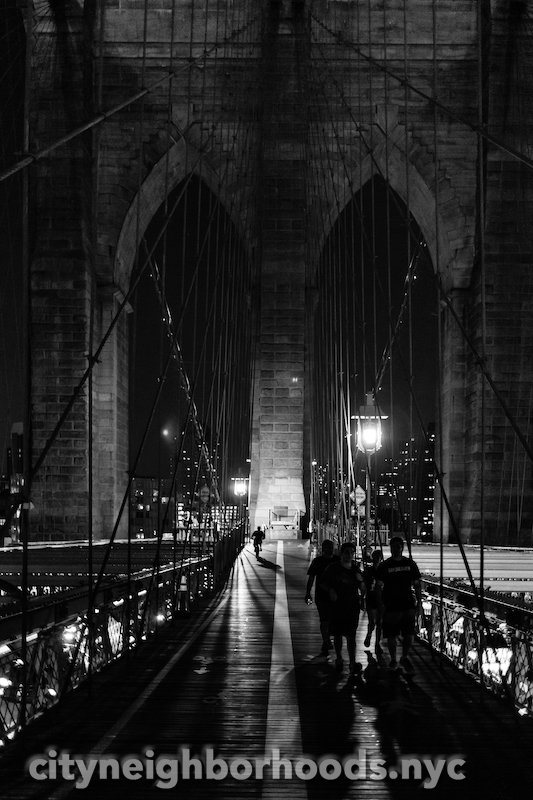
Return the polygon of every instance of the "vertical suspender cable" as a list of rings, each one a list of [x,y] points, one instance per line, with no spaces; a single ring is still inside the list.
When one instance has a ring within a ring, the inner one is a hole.
[[[162,516],[162,497],[167,494],[161,473],[162,469],[161,449],[162,445],[161,431],[162,427],[161,410],[161,404],[158,404],[157,446],[158,460],[157,539],[155,554],[157,584],[159,584],[160,549],[163,533],[171,506],[172,496],[174,494],[175,509],[177,509],[177,480],[172,480],[168,492],[168,500]],[[168,214],[170,131],[172,120],[172,100],[173,80],[169,80],[167,95],[167,133],[164,184],[164,215],[166,220]],[[158,282],[161,299],[161,312],[165,321],[167,314],[167,253],[168,225],[165,225],[164,233],[162,239],[162,268],[160,276],[153,274],[154,281]],[[178,432],[174,425],[178,425],[179,421],[173,419],[169,435],[169,439],[173,461],[172,474],[177,472]],[[169,72],[172,73],[173,63],[175,7],[175,0],[173,0],[170,18],[171,29],[169,47]],[[167,332],[164,321],[160,328],[159,355],[159,375],[163,375],[163,360],[165,345],[167,341]],[[144,22],[145,42],[146,47],[147,25],[147,5],[145,5],[145,18]]]
[[[407,259],[410,264],[411,258],[410,201],[410,175],[409,152],[409,98],[408,75],[408,37],[407,0],[403,0],[403,11],[404,83],[404,116],[405,120],[404,139],[405,163],[406,227]],[[413,509],[414,477],[413,456],[415,451],[413,437],[413,397],[411,391],[409,397],[409,441],[407,451],[407,456],[409,460],[409,473],[408,524],[406,528],[406,534],[408,550],[411,556],[411,542],[414,511]],[[408,291],[408,327],[409,349],[408,353],[409,363],[409,384],[412,389],[413,383],[413,336],[412,313],[412,295],[411,282],[409,282]]]
[[[487,335],[486,320],[485,218],[485,159],[486,145],[480,131],[477,135],[478,184],[477,189],[478,239],[478,252],[481,310],[481,345],[480,354],[484,364],[486,359],[486,339]],[[479,594],[480,611],[483,617],[484,611],[484,565],[485,487],[485,463],[486,459],[485,438],[486,416],[486,382],[480,369],[481,399],[481,459],[480,500],[480,571]],[[484,4],[480,1],[477,5],[478,72],[477,77],[478,109],[478,116],[477,120],[479,131],[483,128],[485,115],[484,102],[485,56],[483,22]]]
[[[377,285],[376,281],[377,277],[376,242],[376,207],[375,186],[376,172],[374,168],[372,171],[370,187],[371,229],[371,253],[372,275],[372,312],[373,342],[373,375],[377,375],[377,366],[378,360],[377,351],[378,339],[377,328]],[[375,111],[374,94],[373,65],[371,65],[369,73],[370,133],[370,152],[374,151],[374,126],[371,113]],[[371,55],[373,47],[372,27],[372,15],[371,0],[369,0],[368,5],[369,25],[368,29],[369,37],[369,52]]]
[[[439,202],[439,158],[438,125],[439,118],[437,106],[433,103],[433,138],[434,160],[435,230],[435,263],[432,268],[438,273],[441,267],[440,260],[440,225]],[[443,493],[439,490],[439,605],[438,609],[439,619],[439,647],[442,653],[445,645],[444,614],[444,504]],[[442,320],[442,313],[439,307],[438,290],[435,297],[437,313],[438,359],[438,366],[437,379],[438,383],[437,400],[437,434],[442,457],[443,436],[442,383],[442,349],[443,345]],[[432,21],[433,55],[432,72],[433,96],[436,100],[438,96],[437,35],[438,34],[436,0],[432,0]],[[437,485],[436,474],[435,476],[435,489]]]
[[[21,516],[22,548],[21,588],[22,592],[21,637],[22,678],[19,725],[23,728],[26,724],[26,710],[28,691],[28,650],[27,646],[29,589],[28,582],[28,553],[30,533],[29,516],[29,508],[32,488],[31,483],[32,436],[31,422],[32,358],[32,294],[31,261],[29,249],[29,171],[24,169],[22,181],[22,251],[23,273],[23,330],[25,398],[23,436],[23,469],[24,479],[22,512]],[[26,40],[23,133],[22,147],[24,152],[30,152],[30,113],[33,43],[34,32],[33,1],[26,4]]]
[[[93,556],[93,548],[94,540],[93,525],[94,443],[94,398],[93,373],[91,369],[88,379],[88,468],[87,472],[88,486],[88,586],[92,587],[94,567]],[[103,64],[103,45],[105,10],[105,3],[101,0],[97,6],[95,14],[95,21],[98,27],[98,46],[96,84],[96,113],[100,113],[102,108]],[[90,364],[93,354],[95,331],[95,308],[97,296],[97,290],[94,263],[96,256],[96,226],[93,219],[91,224],[92,240],[92,252],[90,304],[89,334],[88,349]],[[91,603],[91,594],[89,591],[89,602],[87,612],[88,671],[87,675],[88,691],[90,696],[92,691],[92,679],[95,650],[94,609]],[[93,194],[92,213],[96,219],[96,205],[98,200],[101,128],[95,128],[92,139],[93,153]]]
[[[393,332],[392,321],[392,274],[391,241],[390,177],[389,168],[390,151],[389,132],[389,90],[388,75],[385,71],[384,77],[385,123],[385,164],[386,198],[386,225],[388,233],[387,238],[386,262],[387,284],[387,302],[389,313],[389,330],[392,337]],[[394,365],[393,353],[391,349],[389,372],[389,404],[390,412],[388,436],[386,438],[386,449],[390,454],[390,481],[394,482],[393,466],[396,452],[395,431],[395,416],[393,375]],[[388,67],[388,30],[386,8],[384,3],[382,17],[384,36],[384,64]],[[392,507],[390,518],[391,534],[394,533],[394,523],[395,515]]]

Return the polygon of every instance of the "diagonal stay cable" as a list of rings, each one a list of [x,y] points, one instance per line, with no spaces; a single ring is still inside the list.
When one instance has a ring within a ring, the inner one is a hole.
[[[484,139],[526,166],[533,171],[533,160],[523,153],[514,149],[489,132],[486,128],[470,121],[421,89],[417,87],[405,78],[398,75],[391,69],[366,53],[354,42],[347,38],[342,31],[335,31],[311,14],[313,20],[339,42],[353,49],[361,58],[387,75],[404,87],[409,89],[429,103],[451,119],[467,127],[473,132],[481,135]]]
[[[470,567],[460,532],[445,488],[443,482],[443,474],[438,465],[434,457],[432,457],[432,464],[435,477],[439,484],[443,500],[445,504],[452,527],[467,573],[468,577],[483,623],[487,624],[485,618],[479,592],[475,583]],[[424,423],[422,413],[411,380],[408,380],[409,390],[417,418],[423,435],[427,445],[429,446],[429,435]],[[409,374],[408,368],[400,348],[398,348],[398,355],[405,374]],[[376,406],[380,415],[381,415],[377,398],[376,399]],[[409,548],[410,550],[410,541],[408,541]]]
[[[479,595],[473,579],[459,531],[446,491],[442,484],[442,475],[434,458],[433,460],[434,472],[441,488],[443,498],[449,515],[450,521],[458,542],[463,560],[472,586],[473,591],[479,606]],[[411,380],[409,380],[409,390],[412,397],[424,438],[428,443],[428,438]],[[375,159],[359,125],[352,116],[353,121],[357,128],[378,172],[384,177],[379,164]],[[336,80],[332,77],[333,83],[351,114],[351,110],[342,90]],[[409,274],[412,265],[416,266],[412,259],[406,278],[406,293],[410,285]],[[409,371],[400,353],[400,359],[404,372],[409,376]],[[393,324],[389,308],[389,324],[391,332],[393,331]],[[322,59],[328,68],[329,64],[327,59],[321,51]],[[398,200],[392,192],[391,194],[393,201],[398,207]],[[414,234],[412,228],[413,220],[409,215],[409,227]],[[342,158],[343,165],[347,174],[345,159]],[[383,289],[380,281],[377,282],[382,293]],[[422,249],[418,248],[415,254],[419,255]],[[379,413],[379,405],[376,397],[376,404]],[[350,188],[352,188],[351,180],[348,176]],[[378,386],[378,375],[374,384]],[[408,545],[410,549],[410,542],[408,538]]]
[[[188,401],[188,410],[181,437],[179,452],[176,457],[172,479],[171,494],[176,482],[178,462],[183,448],[185,433],[191,419],[194,427],[200,456],[203,456],[211,476],[217,499],[219,501],[219,493],[216,481],[216,474],[213,470],[202,424],[199,420],[195,400],[196,388],[198,384],[202,362],[201,356],[194,380],[191,387],[184,365],[178,338],[182,325],[187,298],[182,308],[179,320],[175,324],[163,290],[161,275],[156,261],[149,249],[146,240],[142,239],[147,252],[147,260],[150,264],[155,292],[162,311],[163,322],[170,344],[168,358],[177,362],[182,386]],[[201,258],[204,251],[213,219],[221,206],[220,198],[217,199],[207,221],[206,232],[197,255],[192,284],[196,279]],[[158,556],[163,532],[168,513],[168,505],[158,532],[158,542],[149,586],[151,591],[155,572],[159,569]],[[216,290],[211,302],[206,329],[205,327],[201,355],[205,349],[209,332],[214,318],[216,299]],[[236,145],[237,136],[235,135],[224,173],[219,180],[220,185],[224,182],[231,158],[231,153]],[[223,276],[223,269],[219,268],[216,275],[215,290]],[[181,577],[185,547],[184,543],[179,575]],[[246,133],[248,137],[250,131],[248,126]],[[191,288],[186,297],[190,296]],[[144,625],[144,612],[142,623]],[[235,199],[234,195],[231,208]]]
[[[116,519],[99,568],[98,574],[93,585],[89,589],[88,609],[93,609],[97,593],[101,585],[123,514],[130,495],[131,487],[144,447],[161,395],[172,359],[172,348],[170,348],[164,368],[163,373],[158,382],[147,421],[143,433],[141,441],[134,459],[132,467],[129,472],[127,485],[123,495]],[[74,670],[81,646],[82,636],[78,641],[63,683],[63,693],[68,688]],[[88,614],[84,614],[83,620],[86,624]]]
[[[94,367],[97,363],[102,351],[139,283],[152,255],[155,251],[169,223],[173,212],[179,203],[198,165],[204,157],[204,151],[208,141],[214,137],[216,127],[214,124],[206,142],[202,143],[202,150],[192,165],[184,186],[182,188],[164,227],[155,240],[148,258],[141,267],[129,287],[96,350],[88,359],[88,365],[81,377],[43,448],[30,472],[30,485],[45,460],[74,404]],[[22,496],[15,495],[12,504],[0,529],[7,529],[17,508],[22,501]]]
[[[198,384],[202,366],[202,357],[206,347],[209,333],[215,317],[216,294],[214,291],[212,298],[203,334],[202,345],[197,367],[189,397],[189,404],[187,418],[190,418],[193,405],[195,408],[194,398]],[[148,595],[152,588],[156,571],[160,568],[157,560],[163,533],[163,524],[158,531],[158,542],[148,589]],[[175,358],[178,333],[178,329],[173,330],[171,345],[168,354],[164,376],[165,378],[169,366]],[[216,276],[216,286],[219,283],[223,275],[223,269],[218,269]],[[146,606],[142,616],[142,625],[144,625]],[[172,331],[172,325],[170,321],[166,321],[166,323]],[[158,390],[164,381],[160,379]],[[150,424],[153,417],[152,413],[148,424]],[[158,391],[157,402],[161,394]],[[176,473],[177,464],[175,464],[174,472]],[[130,475],[130,484],[133,477]],[[202,452],[200,445],[199,447],[200,452]],[[183,446],[183,436],[181,446]],[[198,463],[200,468],[200,458]],[[221,346],[222,338],[219,343]]]
[[[496,398],[500,404],[505,415],[531,462],[533,462],[533,450],[525,437],[521,431],[515,419],[486,366],[485,360],[480,354],[471,338],[465,328],[442,284],[441,275],[436,273],[436,277],[439,293],[443,301],[446,305],[457,324],[463,337],[471,351],[482,373],[493,392]]]
[[[422,238],[418,243],[415,251],[412,256],[404,282],[404,294],[394,327],[392,330],[390,338],[382,354],[380,365],[376,374],[375,385],[373,391],[375,395],[379,391],[388,366],[402,326],[405,313],[409,303],[409,289],[413,281],[421,254],[426,246],[425,242]]]
[[[529,458],[533,461],[533,451],[520,429],[518,425],[490,374],[486,367],[485,363],[465,329],[442,285],[442,280],[440,274],[434,269],[435,280],[437,281],[439,293],[456,321],[467,344],[470,348],[478,364],[502,409]],[[384,177],[381,169],[370,150],[365,140],[362,130],[356,120],[352,118],[357,127],[375,166],[383,177]],[[341,97],[341,98],[350,112],[351,110],[342,91],[333,77],[333,81]],[[394,193],[390,193],[392,199],[396,207],[400,207]],[[327,58],[322,54],[322,58],[327,65]],[[413,221],[410,218],[410,228]]]
[[[249,23],[213,45],[196,58],[188,59],[188,63],[180,68],[170,71],[149,86],[142,89],[111,108],[97,115],[82,125],[77,127],[71,131],[35,153],[28,153],[20,160],[0,173],[0,183],[15,174],[48,156],[53,152],[116,114],[149,94],[167,81],[171,81],[183,72],[190,70],[193,66],[202,61],[223,46],[232,41],[251,26],[255,22],[254,18]]]
[[[124,310],[127,306],[140,281],[149,262],[147,259],[131,283],[97,348],[88,359],[88,365],[74,388],[66,405],[30,472],[30,485],[44,462],[60,431],[90,374],[97,363],[102,352],[118,322]],[[0,530],[8,526],[17,507],[22,501],[22,497],[16,497]],[[163,234],[163,230],[154,244],[152,251],[153,252]],[[199,154],[196,164],[203,158],[203,154]],[[189,181],[194,169],[190,172]]]

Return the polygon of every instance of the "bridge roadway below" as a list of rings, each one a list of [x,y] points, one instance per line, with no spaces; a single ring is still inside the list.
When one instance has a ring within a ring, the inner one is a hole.
[[[93,569],[97,573],[104,558],[108,558],[105,571],[106,576],[126,575],[129,568],[133,572],[152,567],[155,559],[161,565],[179,562],[181,558],[194,557],[208,552],[213,540],[204,536],[197,529],[186,540],[183,530],[175,543],[168,535],[158,544],[156,539],[133,539],[130,544],[123,540],[117,540],[111,549],[110,554],[106,555],[107,543],[104,539],[94,542],[92,550]],[[74,542],[34,543],[29,546],[28,561],[30,585],[38,587],[51,586],[57,587],[83,585],[87,582],[89,551],[87,541]],[[484,552],[484,566],[485,588],[503,592],[533,592],[533,548],[503,548],[485,547]],[[412,554],[423,573],[440,578],[440,548],[438,544],[416,544],[412,545]],[[15,584],[19,584],[22,565],[22,549],[19,545],[0,548],[0,575]],[[444,580],[456,578],[469,579],[458,545],[447,545],[443,546],[443,572]],[[480,547],[465,545],[465,553],[475,582],[479,586],[480,564]],[[386,556],[389,550],[385,547]]]
[[[134,572],[152,568],[155,562],[162,566],[208,553],[213,543],[212,539],[201,535],[196,531],[192,537],[179,539],[175,542],[167,535],[159,544],[156,539],[134,539],[129,543],[123,540],[115,541],[108,554],[107,541],[101,540],[94,542],[91,549],[93,574],[97,574],[106,558],[105,577],[126,576],[129,571]],[[69,587],[86,585],[89,567],[89,547],[86,541],[79,542],[33,543],[28,547],[28,567],[29,585],[37,587]],[[19,545],[0,548],[0,575],[15,584],[19,585],[22,566],[22,547]]]
[[[490,589],[500,592],[533,592],[533,548],[507,548],[485,547],[483,553],[483,564],[484,586],[486,590]],[[434,575],[438,579],[441,573],[440,556],[440,548],[438,544],[426,545],[413,543],[412,554],[422,573]],[[458,545],[447,545],[442,548],[442,572],[444,580],[458,578],[468,581],[468,573]],[[475,583],[479,586],[481,567],[481,552],[479,546],[468,545],[464,548],[467,561]]]
[[[306,541],[265,542],[259,561],[248,543],[237,559],[224,590],[190,618],[178,620],[129,659],[94,677],[90,694],[85,687],[34,723],[0,758],[1,800],[81,798],[85,800],[150,800],[163,797],[205,798],[261,798],[325,800],[340,798],[376,800],[423,798],[506,800],[533,795],[533,720],[488,693],[421,642],[416,642],[411,659],[416,673],[408,684],[388,670],[379,688],[349,683],[346,672],[336,673],[332,659],[319,657],[320,639],[316,609],[304,603],[307,566],[314,552]],[[85,759],[139,757],[128,778],[108,779],[93,777],[86,789],[75,789],[71,780],[33,780],[23,765],[27,759],[42,754],[52,746],[59,755],[68,751]],[[230,775],[218,780],[213,777],[218,767],[200,762],[202,778],[180,776],[171,791],[158,788],[148,771],[162,753],[183,760],[189,747],[191,759],[210,748],[229,770],[252,768],[252,776],[242,780]],[[273,778],[266,767],[260,780],[255,759],[278,757],[292,760],[292,768],[313,770],[313,764],[340,765],[344,758],[359,758],[360,771],[353,760],[345,763],[350,774],[331,779]],[[401,778],[402,758],[449,760],[434,788],[424,788],[419,777]],[[363,615],[358,632],[358,658],[365,666],[369,657],[363,646],[367,620]],[[447,772],[453,758],[464,759],[463,780],[452,778]]]

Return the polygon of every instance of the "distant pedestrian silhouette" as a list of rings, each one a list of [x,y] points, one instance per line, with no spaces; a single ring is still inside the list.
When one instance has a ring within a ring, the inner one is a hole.
[[[266,536],[259,525],[252,535],[253,544],[256,558],[259,558],[259,553],[262,548],[262,542]]]

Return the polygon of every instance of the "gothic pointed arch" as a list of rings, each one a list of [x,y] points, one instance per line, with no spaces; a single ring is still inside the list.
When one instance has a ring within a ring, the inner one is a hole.
[[[218,169],[202,158],[200,152],[192,145],[182,139],[158,160],[133,198],[123,220],[117,243],[114,266],[114,285],[125,294],[129,285],[130,276],[139,245],[149,224],[168,196],[192,171],[204,182],[214,196],[218,198],[233,223],[241,235],[242,242],[246,240],[237,209],[238,205],[228,201],[228,186],[220,181]]]

